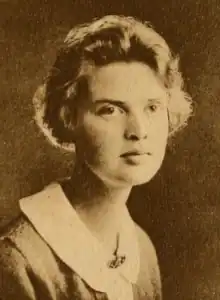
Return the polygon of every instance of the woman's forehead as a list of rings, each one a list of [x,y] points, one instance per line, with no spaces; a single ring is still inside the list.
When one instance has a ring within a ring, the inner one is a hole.
[[[92,98],[94,101],[98,99],[114,99],[127,101],[136,99],[158,99],[166,97],[166,90],[161,81],[154,71],[149,67],[143,63],[135,62],[117,62],[102,67],[96,68],[90,73],[89,78],[89,87]]]

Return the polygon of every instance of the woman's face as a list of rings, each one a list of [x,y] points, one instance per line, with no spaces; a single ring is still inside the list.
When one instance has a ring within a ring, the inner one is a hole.
[[[167,111],[168,99],[166,91],[164,87],[155,74],[149,67],[141,63],[135,62],[127,63],[121,62],[117,62],[93,70],[89,78],[88,86],[89,90],[89,99],[85,99],[85,105],[82,105],[79,112],[79,123],[76,129],[76,146],[77,156],[85,162],[95,174],[108,183],[116,185],[127,185],[132,186],[148,182],[155,174],[161,166],[164,156],[167,143],[168,133],[168,116]]]

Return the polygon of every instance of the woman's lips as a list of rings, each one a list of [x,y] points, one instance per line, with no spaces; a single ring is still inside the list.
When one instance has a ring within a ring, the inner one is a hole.
[[[150,152],[130,151],[128,152],[127,152],[121,155],[121,157],[125,159],[127,163],[133,165],[137,165],[141,164],[145,162],[147,157],[152,154]]]
[[[146,152],[142,151],[138,151],[134,150],[136,151],[129,151],[122,154],[121,157],[127,157],[140,156],[151,155],[151,153],[147,151]]]

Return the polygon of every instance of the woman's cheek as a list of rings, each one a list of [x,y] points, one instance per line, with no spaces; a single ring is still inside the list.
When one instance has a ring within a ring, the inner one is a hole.
[[[116,156],[122,146],[123,140],[123,125],[120,119],[114,118],[107,118],[107,119],[90,114],[88,114],[84,119],[83,123],[81,128],[79,138],[82,150],[84,153],[84,157],[86,156],[88,160],[95,162],[107,160]]]
[[[167,115],[162,114],[158,114],[157,118],[155,118],[154,122],[155,126],[155,130],[154,131],[157,136],[161,138],[161,140],[166,140],[168,136],[169,128],[169,124]],[[160,133],[159,135],[157,134]]]
[[[100,144],[103,142],[104,143],[112,143],[113,140],[118,138],[121,134],[122,136],[122,129],[123,125],[121,121],[117,118],[111,118],[107,119],[99,117],[100,118],[95,117],[97,118],[91,118],[86,122],[85,126],[85,130],[87,133],[87,135],[90,135],[90,139],[92,139]]]

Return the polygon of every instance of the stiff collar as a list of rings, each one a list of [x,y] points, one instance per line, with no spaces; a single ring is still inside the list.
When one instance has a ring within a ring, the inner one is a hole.
[[[33,195],[20,200],[20,207],[22,211],[28,218],[37,231],[62,261],[74,271],[90,285],[94,290],[107,293],[110,299],[115,300],[132,300],[133,298],[131,283],[135,283],[139,273],[139,250],[134,225],[127,210],[126,223],[127,243],[128,247],[134,249],[132,256],[136,258],[135,263],[126,265],[116,269],[111,269],[107,267],[107,262],[109,258],[101,243],[95,238],[82,221],[66,197],[59,183],[52,183],[39,193]]]

